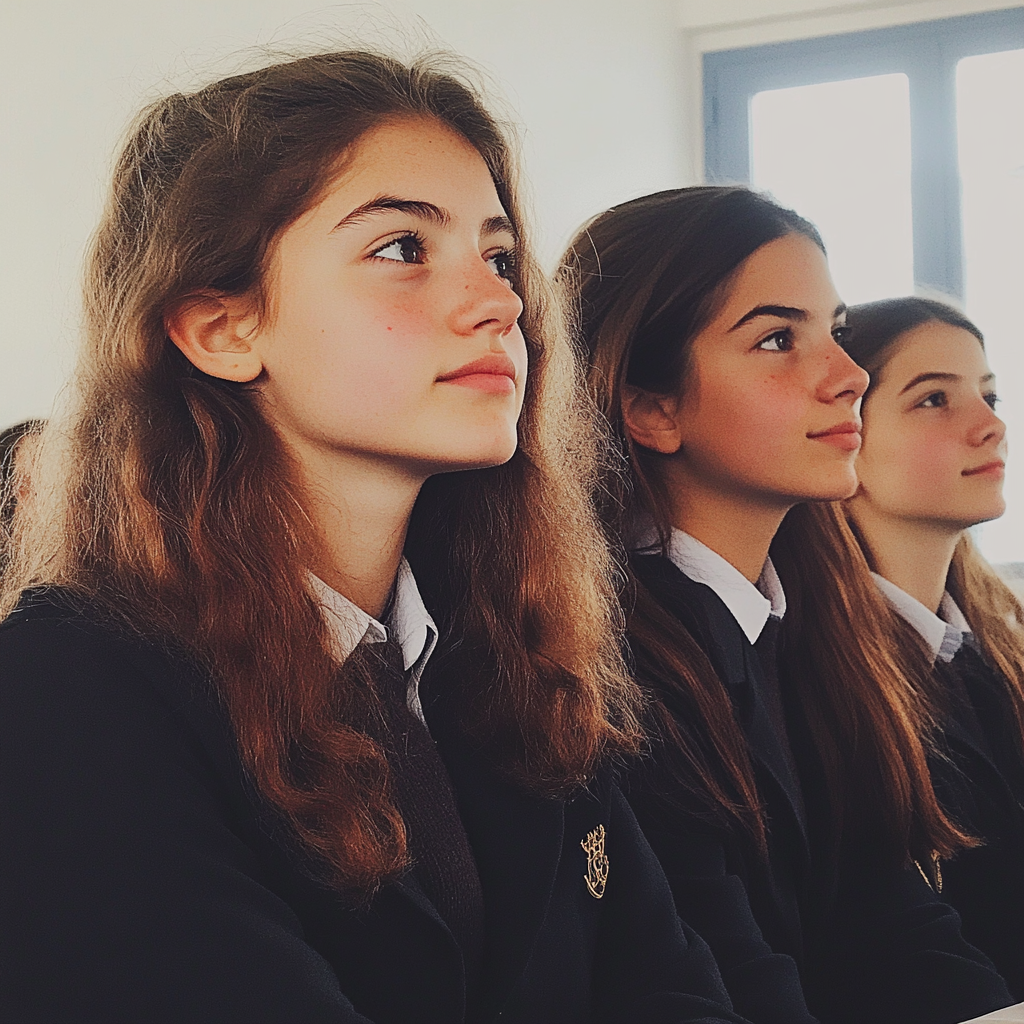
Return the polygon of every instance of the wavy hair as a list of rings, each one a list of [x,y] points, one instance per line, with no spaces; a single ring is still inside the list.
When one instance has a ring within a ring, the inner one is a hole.
[[[963,612],[990,665],[996,669],[1015,722],[1020,752],[1024,753],[1024,610],[1019,599],[978,551],[966,530],[956,545],[945,586]],[[870,373],[873,385],[893,354],[895,344],[908,332],[929,323],[937,323],[959,328],[974,336],[984,349],[984,336],[977,326],[956,307],[934,299],[908,296],[867,303],[852,307],[847,313],[851,334],[844,346],[854,360]],[[932,680],[931,665],[923,660],[918,672],[927,682]],[[858,535],[869,563],[874,564],[870,548]],[[932,699],[941,701],[943,695],[932,692]],[[921,648],[920,659],[927,659],[928,653]],[[870,386],[864,400],[866,405],[871,393]]]
[[[825,248],[812,224],[748,188],[703,186],[657,193],[608,210],[584,227],[570,246],[559,275],[562,285],[578,308],[590,385],[617,445],[601,486],[600,505],[612,542],[627,548],[636,540],[637,523],[654,521],[666,553],[672,522],[659,464],[664,457],[634,443],[624,426],[621,391],[626,383],[662,395],[685,389],[691,343],[714,316],[744,260],[768,242],[795,232]],[[847,833],[869,830],[880,855],[903,864],[948,854],[967,841],[940,809],[929,778],[925,749],[931,726],[927,712],[878,627],[890,615],[883,601],[851,568],[864,560],[841,514],[828,504],[799,506],[790,511],[775,539],[771,552],[792,607],[785,617],[781,644],[823,771],[830,804],[830,842],[837,851]],[[704,819],[727,831],[739,831],[765,851],[766,822],[747,747],[723,684],[687,629],[661,609],[639,579],[631,578],[627,594],[628,631],[638,665],[654,685],[652,725],[673,784]]]
[[[335,664],[320,611],[307,589],[304,557],[313,544],[298,474],[280,438],[260,414],[253,386],[216,379],[194,369],[165,334],[164,313],[183,297],[204,290],[251,297],[266,316],[266,272],[280,234],[319,199],[358,139],[386,120],[429,117],[459,134],[479,151],[521,241],[513,284],[521,298],[530,369],[515,456],[504,466],[437,477],[424,488],[413,514],[408,550],[448,647],[475,654],[462,685],[461,727],[503,773],[540,794],[562,794],[584,784],[605,755],[637,749],[637,691],[622,666],[613,572],[590,501],[594,469],[594,435],[560,310],[531,253],[517,185],[516,157],[506,131],[485,108],[473,83],[448,57],[427,56],[408,63],[365,51],[347,51],[279,63],[156,102],[139,116],[116,163],[112,189],[86,265],[84,335],[67,414],[46,429],[33,477],[31,514],[16,514],[11,569],[4,582],[3,607],[9,611],[28,587],[55,587],[139,634],[181,650],[210,671],[229,716],[245,771],[303,849],[339,890],[365,895],[407,863],[405,830],[394,799],[385,750],[373,735],[380,711],[370,659]]]

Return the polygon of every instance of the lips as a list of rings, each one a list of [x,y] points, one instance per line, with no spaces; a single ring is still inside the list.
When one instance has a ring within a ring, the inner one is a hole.
[[[470,362],[455,370],[438,376],[437,382],[464,386],[495,393],[510,393],[515,390],[516,368],[509,355],[494,353]]]
[[[807,434],[808,438],[819,440],[843,450],[850,451],[855,451],[860,447],[862,439],[861,434],[861,422],[852,420],[834,426],[823,431]]]
[[[1002,475],[1006,464],[1001,460],[997,459],[986,463],[980,466],[962,471],[962,476],[974,476],[982,474],[990,475]]]

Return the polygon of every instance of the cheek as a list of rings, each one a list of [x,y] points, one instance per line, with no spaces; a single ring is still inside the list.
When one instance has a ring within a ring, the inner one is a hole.
[[[300,302],[280,311],[275,327],[275,343],[267,363],[268,393],[275,403],[308,428],[344,428],[346,424],[383,422],[401,413],[429,388],[438,369],[434,364],[425,325],[429,322],[421,307],[409,302],[380,303],[363,294],[354,301],[333,301],[321,291],[318,301]]]
[[[960,446],[937,431],[904,428],[898,432],[892,429],[887,440],[877,440],[886,435],[867,433],[862,457],[858,462],[858,472],[865,486],[876,491],[880,499],[894,506],[915,505],[919,502],[940,496],[960,480],[961,460]]]
[[[807,401],[806,393],[771,375],[765,379],[745,383],[722,381],[726,386],[703,388],[700,397],[700,413],[706,436],[725,458],[744,465],[760,465],[763,469],[766,462],[783,457],[793,446],[804,442],[806,433]]]

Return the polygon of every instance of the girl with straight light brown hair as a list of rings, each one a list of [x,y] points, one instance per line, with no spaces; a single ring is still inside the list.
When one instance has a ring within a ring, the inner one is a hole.
[[[18,507],[0,631],[0,881],[3,911],[2,1021],[520,1021],[736,1021],[708,948],[679,922],[665,879],[605,766],[638,748],[637,690],[623,669],[608,557],[588,499],[595,453],[559,311],[535,263],[521,212],[512,147],[470,83],[441,58],[406,63],[352,50],[284,62],[159,101],[141,114],[122,152],[87,267],[85,335],[67,415],[46,427],[32,472],[31,514]]]
[[[858,458],[859,491],[843,504],[879,587],[895,612],[891,629],[940,725],[942,742],[931,763],[937,789],[951,817],[984,844],[961,852],[942,866],[943,894],[962,915],[964,935],[993,959],[1017,1000],[1024,1000],[1024,743],[1024,612],[1018,599],[977,551],[967,529],[1004,513],[1002,490],[1006,452],[1005,426],[996,414],[996,383],[986,360],[982,332],[957,309],[936,300],[907,296],[856,306],[848,312],[851,335],[845,349],[872,377],[864,403],[864,443]]]
[[[985,957],[962,939],[956,914],[930,888],[935,855],[948,855],[971,841],[943,812],[932,789],[927,766],[928,709],[906,677],[883,629],[889,613],[861,567],[864,559],[833,500],[854,493],[853,459],[860,443],[858,407],[868,377],[842,350],[845,308],[831,283],[821,238],[807,221],[747,188],[702,187],[661,192],[607,210],[579,232],[566,257],[561,279],[579,308],[592,391],[613,432],[621,461],[602,481],[605,522],[614,541],[630,554],[626,603],[630,647],[638,679],[650,694],[653,749],[631,776],[628,795],[670,879],[680,913],[710,942],[737,1010],[764,1024],[800,1021],[953,1024],[1012,1002],[1004,984]]]

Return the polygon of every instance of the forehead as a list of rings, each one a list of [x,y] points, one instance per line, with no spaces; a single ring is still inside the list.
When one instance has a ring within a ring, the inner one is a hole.
[[[983,347],[976,337],[964,329],[932,320],[908,331],[894,343],[892,353],[879,374],[881,382],[900,387],[914,377],[922,373],[950,373],[965,377],[970,381],[976,381],[989,372],[987,361]]]
[[[825,254],[810,238],[793,233],[766,243],[749,256],[735,272],[724,299],[720,316],[727,317],[735,313],[740,315],[760,304],[784,305],[805,310],[811,314],[821,313],[830,317],[841,301],[832,282]]]
[[[488,167],[478,150],[462,136],[447,126],[431,118],[407,117],[388,120],[364,134],[346,156],[335,179],[328,187],[323,202],[332,206],[357,205],[377,195],[388,195],[433,203],[444,208],[482,204],[488,207],[483,216],[494,216],[503,213]]]

